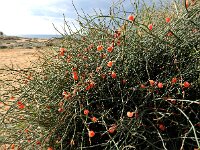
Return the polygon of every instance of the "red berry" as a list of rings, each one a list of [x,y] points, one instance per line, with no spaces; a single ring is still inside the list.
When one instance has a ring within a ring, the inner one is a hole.
[[[165,128],[164,124],[159,124],[159,128],[161,131],[165,131],[166,128]]]
[[[112,67],[113,63],[112,61],[109,61],[107,64],[108,67]]]
[[[10,98],[11,101],[14,101],[15,99],[14,95],[13,97],[12,95]]]
[[[97,48],[98,51],[102,51],[103,50],[103,46],[102,45],[98,45]]]
[[[117,77],[116,73],[114,71],[113,73],[112,71],[111,76],[113,79]]]
[[[170,30],[167,34],[167,36],[172,36],[173,34]]]
[[[19,105],[18,106],[19,109],[24,109],[25,107],[25,105],[23,104]]]
[[[84,115],[88,115],[89,114],[89,110],[85,109],[84,111]]]
[[[25,105],[20,101],[17,102],[18,106],[19,109],[24,109],[25,107]]]
[[[14,149],[15,148],[15,144],[12,144],[11,147],[11,149]]]
[[[153,24],[149,24],[148,26],[149,30],[152,30],[153,28]]]
[[[64,56],[65,50],[66,52],[65,48],[60,48],[60,55],[63,56]]]
[[[127,116],[130,118],[132,118],[134,114],[134,112],[127,112]]]
[[[22,105],[23,103],[20,101],[17,102],[18,105]]]
[[[91,86],[89,85],[87,86],[86,87],[85,89],[87,90],[87,91],[91,89]]]
[[[173,84],[177,82],[177,78],[175,77],[174,78],[173,77],[171,81]]]
[[[144,86],[146,85],[142,84],[141,83],[140,88],[144,89],[146,87]]]
[[[63,112],[63,108],[59,108],[58,110],[59,112]]]
[[[157,86],[159,87],[157,88],[163,88],[163,85],[160,81]]]
[[[129,15],[128,18],[129,21],[134,21],[135,17],[133,15]]]
[[[96,117],[92,117],[91,119],[94,123],[97,122],[97,118]]]
[[[166,17],[165,21],[166,19],[166,23],[169,23],[171,19],[169,18],[171,17]]]
[[[91,130],[91,132],[90,130],[88,134],[89,136],[90,137],[94,137],[95,136],[95,132]]]
[[[40,145],[42,143],[40,141],[36,141],[36,145]]]
[[[149,80],[150,85],[153,86],[155,82],[154,80]]]
[[[78,80],[78,75],[77,71],[73,71],[73,78],[74,80]]]
[[[47,150],[53,150],[53,148],[52,147],[48,147]]]
[[[118,125],[114,124],[108,129],[108,132],[112,134],[113,133],[116,131],[117,126]]]
[[[183,83],[184,87],[188,88],[190,85],[190,83],[186,81]]]
[[[113,51],[113,47],[111,46],[110,45],[107,49],[108,52],[112,52]]]

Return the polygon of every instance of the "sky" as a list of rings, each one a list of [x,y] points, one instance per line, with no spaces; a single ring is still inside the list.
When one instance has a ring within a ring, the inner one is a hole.
[[[7,35],[13,35],[36,34],[59,34],[53,27],[52,23],[54,23],[58,30],[62,32],[62,30],[64,23],[63,18],[63,14],[65,14],[66,19],[71,25],[72,21],[76,26],[77,22],[75,20],[77,19],[77,15],[74,8],[72,4],[72,0],[0,0],[0,31]],[[101,9],[104,13],[108,12],[109,8],[115,0],[73,0],[74,4],[79,11],[81,11],[81,8],[87,13],[91,14],[94,13],[93,9]]]
[[[54,23],[56,27],[61,31],[64,23],[63,18],[64,13],[67,21],[76,23],[77,16],[74,8],[72,4],[72,0],[0,0],[0,31],[7,35],[11,35],[34,34],[59,34],[53,27],[52,23]],[[78,10],[82,9],[88,12],[93,11],[93,8],[104,9],[111,4],[112,0],[74,0],[74,3]]]

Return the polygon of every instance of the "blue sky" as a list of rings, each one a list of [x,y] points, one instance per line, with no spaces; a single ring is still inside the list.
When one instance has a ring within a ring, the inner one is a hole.
[[[58,34],[54,28],[53,29],[52,23],[54,23],[59,30],[62,30],[63,24],[63,12],[65,15],[67,21],[76,23],[77,16],[72,4],[72,0],[1,0],[0,7],[0,31],[2,31],[6,34],[9,35],[32,34]],[[97,9],[97,10],[101,9],[103,12],[108,13],[109,7],[112,3],[118,0],[74,0],[75,5],[79,11],[82,9],[87,13],[91,14],[94,12],[93,9]],[[130,0],[126,0],[127,7]]]

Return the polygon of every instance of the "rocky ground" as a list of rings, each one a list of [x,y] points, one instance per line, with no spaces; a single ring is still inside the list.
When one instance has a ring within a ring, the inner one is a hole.
[[[57,45],[59,43],[60,39],[45,39],[29,38],[25,38],[13,36],[1,36],[0,34],[0,70],[6,66],[13,65],[18,66],[23,68],[28,66],[30,63],[29,61],[35,60],[37,56],[36,55],[37,52],[43,49],[48,48],[53,45]]]
[[[48,45],[50,41],[51,40],[45,39],[29,38],[25,38],[13,36],[0,36],[0,49],[17,49],[15,48],[27,49],[40,48],[45,46],[49,46]]]
[[[1,94],[5,92],[7,88],[5,85],[15,83],[13,81],[18,79],[18,76],[20,79],[20,73],[17,71],[23,72],[24,70],[28,70],[28,68],[33,68],[34,64],[39,57],[41,53],[40,52],[45,50],[51,48],[52,45],[55,45],[55,41],[58,45],[60,41],[60,39],[48,39],[24,38],[12,36],[1,36],[0,34],[0,116],[6,112],[9,108],[10,107],[10,103],[6,101],[3,105]],[[0,150],[1,150],[1,146],[0,145]],[[12,85],[15,86],[17,85]]]
[[[38,50],[41,50],[48,45],[48,40],[46,39],[31,39],[18,37],[10,36],[4,36],[0,35],[0,116],[3,116],[10,107],[11,103],[9,101],[5,101],[3,97],[2,98],[2,93],[6,92],[7,87],[4,85],[12,83],[10,84],[12,84],[14,79],[17,79],[16,75],[20,76],[14,71],[12,71],[12,69],[17,70],[24,69],[30,67],[33,62],[37,59],[38,59]],[[0,150],[6,149],[6,148],[2,146],[6,146],[0,144]]]

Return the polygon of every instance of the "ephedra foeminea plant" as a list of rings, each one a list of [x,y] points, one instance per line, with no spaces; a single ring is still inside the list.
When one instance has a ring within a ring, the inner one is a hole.
[[[110,15],[104,15],[100,12],[93,16],[83,14],[82,16],[77,12],[81,29],[64,36],[60,44],[51,49],[53,52],[44,54],[42,63],[38,63],[38,70],[32,71],[31,76],[24,87],[23,85],[17,92],[12,93],[16,98],[15,102],[2,118],[1,123],[1,131],[4,135],[0,142],[23,149],[119,149],[194,149],[200,147],[199,143],[200,127],[200,102],[199,51],[200,47],[199,43],[200,11],[198,5],[188,7],[186,11],[180,6],[183,11],[179,13],[179,5],[175,4],[177,13],[169,12],[174,10],[169,7],[164,11],[145,6],[139,10],[136,4],[130,3],[135,11],[131,12],[126,11],[122,3],[116,3],[110,11]],[[6,95],[3,95],[1,100],[6,99]],[[70,26],[66,25],[70,31]]]

